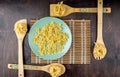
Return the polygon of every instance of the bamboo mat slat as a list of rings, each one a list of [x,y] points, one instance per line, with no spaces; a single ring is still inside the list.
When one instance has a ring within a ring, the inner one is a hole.
[[[67,53],[68,54],[65,54],[62,58],[55,60],[49,61],[41,59],[36,56],[35,55],[32,51],[31,54],[31,63],[42,64],[56,63],[57,61],[57,63],[68,64],[90,64],[91,60],[90,58],[91,54],[90,53],[91,37],[90,22],[90,20],[64,20],[67,24],[71,30],[73,38],[72,36],[72,43],[71,47]],[[30,26],[31,26],[38,20],[30,20]]]

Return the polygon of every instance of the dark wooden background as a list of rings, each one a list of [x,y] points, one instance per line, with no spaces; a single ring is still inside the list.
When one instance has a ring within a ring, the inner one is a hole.
[[[111,7],[113,9],[112,10],[111,14],[104,14],[103,21],[104,19],[103,27],[104,25],[103,34],[105,43],[108,50],[108,52],[106,56],[103,60],[99,61],[95,60],[93,57],[92,52],[94,44],[96,37],[97,14],[86,14],[78,13],[72,14],[66,17],[61,18],[64,19],[90,19],[91,21],[91,43],[92,41],[91,48],[91,64],[87,65],[65,65],[67,70],[65,74],[60,77],[120,77],[120,2],[116,0],[104,0],[104,7],[107,6]],[[18,20],[23,18],[27,18],[29,23],[30,18],[31,19],[38,19],[47,16],[49,16],[49,4],[52,3],[56,3],[61,0],[0,0],[0,77],[17,77],[18,72],[16,71],[18,70],[10,70],[7,68],[7,64],[10,63],[18,63],[18,58],[17,43],[17,39],[15,34],[13,30],[14,26],[14,23]],[[64,0],[64,3],[69,5],[73,7],[97,7],[97,0]],[[27,64],[31,64],[30,61],[30,49],[28,43],[28,35],[26,35],[24,42],[24,63]],[[48,73],[40,71],[25,71],[25,77],[50,77],[50,75]]]

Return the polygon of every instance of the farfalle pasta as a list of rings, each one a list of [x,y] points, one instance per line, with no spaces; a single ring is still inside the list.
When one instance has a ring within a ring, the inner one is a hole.
[[[63,5],[62,6],[63,2],[64,1],[60,2],[57,2],[59,3],[55,6],[57,7],[54,7],[54,12],[57,14],[55,15],[61,16],[65,13],[65,9]]]
[[[27,28],[26,23],[18,23],[17,26],[16,25],[14,31],[15,29],[16,33],[21,34],[25,34],[27,30]]]
[[[39,53],[42,55],[49,54],[55,54],[61,51],[63,50],[61,49],[63,49],[65,44],[66,44],[68,38],[68,34],[63,32],[62,29],[62,25],[59,24],[55,22],[51,22],[51,23],[45,25],[42,29],[38,28],[36,28],[36,33],[33,38],[33,41],[36,45],[37,43]]]

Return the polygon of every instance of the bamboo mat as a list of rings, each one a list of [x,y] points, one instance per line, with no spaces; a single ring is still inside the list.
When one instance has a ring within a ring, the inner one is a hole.
[[[71,30],[73,38],[72,36],[72,43],[71,47],[65,56],[62,57],[62,58],[55,60],[49,61],[51,60],[45,60],[41,59],[36,56],[35,56],[33,52],[31,52],[31,63],[42,64],[56,63],[57,61],[57,63],[68,64],[90,64],[91,59],[90,58],[91,55],[90,54],[91,36],[90,27],[90,20],[64,20],[67,24]],[[30,23],[31,26],[37,21],[35,20],[31,20]]]

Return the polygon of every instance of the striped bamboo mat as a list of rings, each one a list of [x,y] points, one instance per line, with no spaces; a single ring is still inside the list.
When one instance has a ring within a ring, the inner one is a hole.
[[[72,43],[72,45],[70,49],[69,50],[66,55],[59,59],[50,61],[49,60],[45,60],[41,59],[36,56],[31,52],[31,63],[42,64],[40,63],[44,64],[55,63],[55,62],[65,64],[90,64],[90,55],[91,57],[90,52],[91,41],[91,37],[90,33],[91,35],[90,28],[90,20],[64,20],[68,25],[72,32],[72,37],[73,35],[72,40],[73,38]],[[37,21],[35,20],[31,20],[30,23],[31,26]]]

